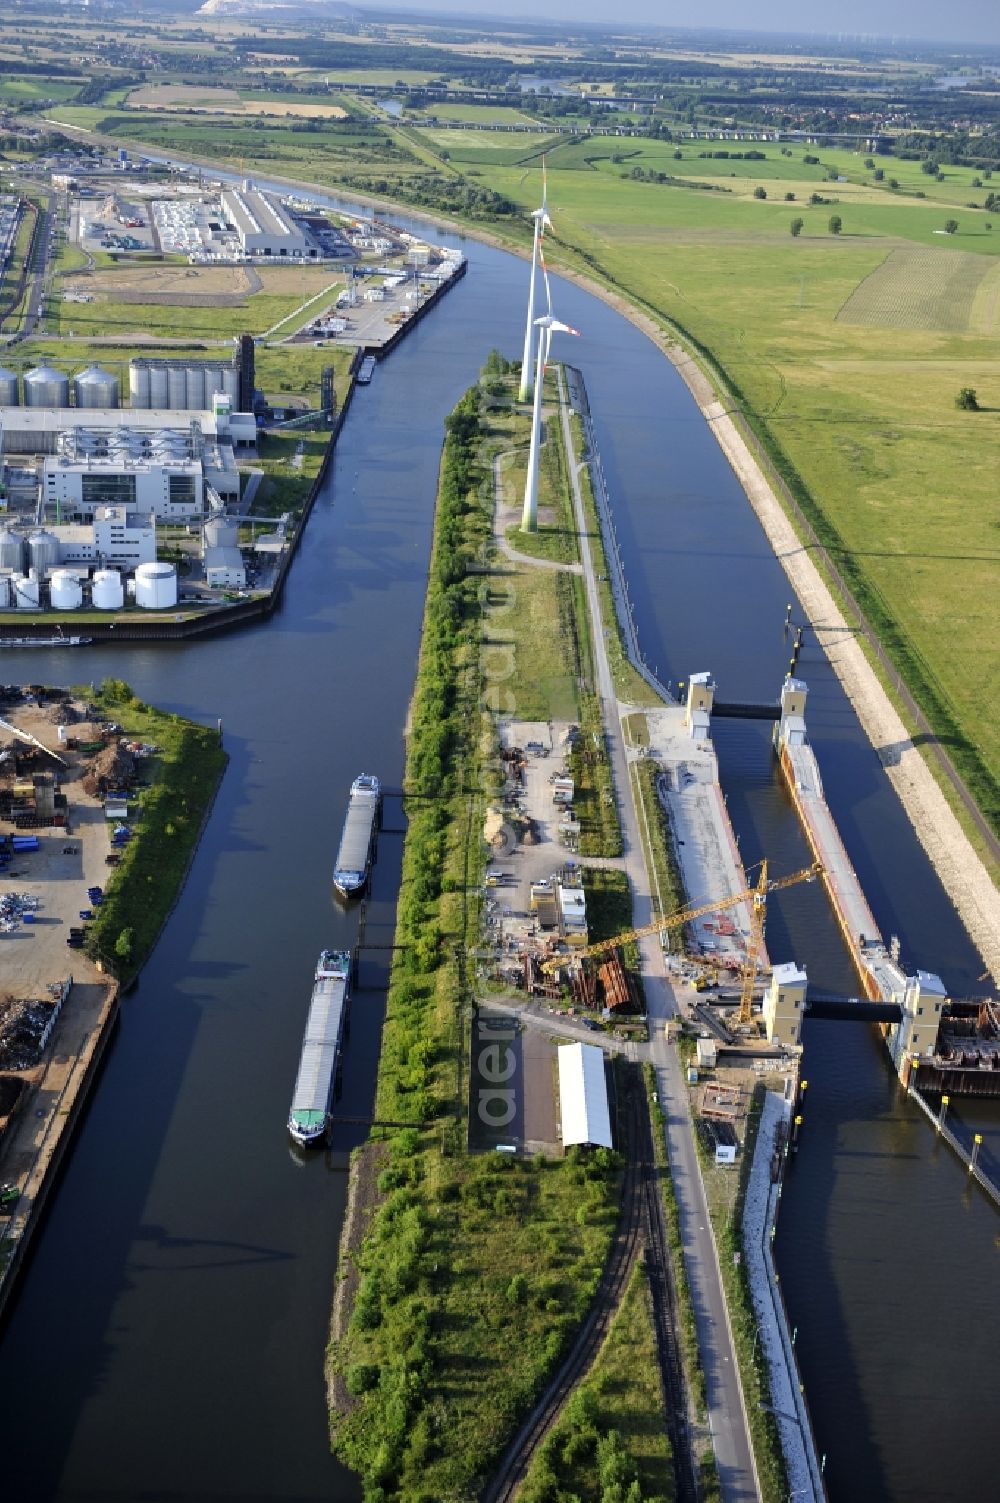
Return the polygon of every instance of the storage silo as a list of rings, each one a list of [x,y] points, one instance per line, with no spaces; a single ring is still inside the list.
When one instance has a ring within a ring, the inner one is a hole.
[[[10,574],[0,573],[0,609],[9,609],[12,603],[11,596],[12,587]]]
[[[239,394],[240,384],[239,371],[233,366],[225,366],[222,370],[221,390],[230,397],[234,411],[239,408]]]
[[[66,375],[50,366],[41,365],[30,370],[24,377],[24,405],[31,408],[67,408],[69,404],[69,380]]]
[[[149,366],[132,362],[129,367],[130,406],[134,408],[141,409],[149,409],[151,405],[151,374]]]
[[[185,367],[186,387],[186,400],[184,405],[189,409],[202,409],[205,404],[205,368],[197,363]]]
[[[171,409],[183,409],[188,406],[187,397],[187,373],[185,368],[180,366],[172,366],[167,368],[167,400],[163,405]]]
[[[0,569],[14,573],[23,572],[25,559],[24,554],[25,546],[23,537],[9,528],[3,528],[0,532]]]
[[[18,406],[20,401],[18,376],[14,371],[0,367],[0,406]]]
[[[18,609],[37,609],[40,602],[40,584],[38,579],[30,576],[20,574],[12,576],[13,604]]]
[[[170,386],[168,369],[164,366],[156,365],[149,368],[149,400],[148,407],[152,409],[167,409],[170,405]]]
[[[177,604],[177,574],[173,565],[162,562],[140,564],[135,572],[135,597],[137,606],[148,609],[169,609]]]
[[[92,583],[92,598],[94,610],[117,610],[122,608],[124,601],[124,591],[120,571],[105,569],[94,572]]]
[[[78,408],[98,408],[103,409],[118,408],[120,396],[118,379],[110,373],[95,365],[87,368],[75,377],[73,383],[75,402]]]
[[[76,610],[82,605],[82,585],[77,576],[69,570],[56,569],[50,577],[50,595],[51,605],[54,610]]]
[[[29,561],[31,570],[37,574],[39,578],[44,578],[47,573],[58,565],[59,557],[59,543],[54,534],[44,529],[39,529],[28,536]]]
[[[238,520],[223,514],[218,514],[210,517],[204,526],[204,541],[206,547],[233,547],[238,546]]]

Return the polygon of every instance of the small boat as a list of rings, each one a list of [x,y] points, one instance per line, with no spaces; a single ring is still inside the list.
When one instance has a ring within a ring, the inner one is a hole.
[[[300,1146],[316,1145],[323,1140],[329,1126],[331,1107],[337,1083],[344,1028],[349,1004],[352,961],[351,952],[323,951],[318,960],[298,1071],[287,1123],[290,1136]]]
[[[381,787],[379,779],[375,775],[362,774],[352,782],[349,804],[333,874],[334,885],[344,898],[360,893],[366,884],[374,852],[377,828],[380,821],[381,807]]]

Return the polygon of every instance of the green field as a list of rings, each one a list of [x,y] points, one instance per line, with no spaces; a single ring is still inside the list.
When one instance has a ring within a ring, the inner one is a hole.
[[[465,121],[486,125],[520,125],[537,124],[537,118],[519,109],[505,106],[489,106],[470,103],[440,103],[435,101],[428,104],[420,113],[432,116],[438,121]]]
[[[638,1264],[607,1338],[586,1379],[573,1394],[556,1424],[534,1455],[518,1503],[603,1503],[605,1488],[620,1485],[623,1490],[612,1495],[626,1500],[631,1495],[624,1491],[635,1479],[640,1483],[642,1503],[663,1503],[673,1496],[671,1449],[667,1434],[647,1277],[642,1264]]]
[[[745,412],[777,454],[790,480],[806,495],[825,540],[909,678],[988,816],[1000,827],[1000,617],[1000,547],[996,542],[995,474],[1000,453],[1000,265],[1000,222],[993,233],[982,211],[954,210],[969,232],[935,235],[948,206],[868,191],[865,199],[815,207],[632,180],[581,165],[582,149],[634,146],[627,140],[557,149],[549,154],[549,203],[556,229],[548,239],[550,264],[560,258],[602,279],[682,332],[724,372]],[[541,196],[539,168],[481,171],[494,188],[529,210]],[[978,390],[982,412],[958,412],[954,398],[964,385]],[[886,170],[916,183],[919,164],[885,162]],[[843,217],[845,233],[832,235],[827,224],[834,210]],[[788,232],[795,212],[806,222],[798,239]],[[560,157],[575,153],[572,170],[559,169]],[[816,184],[826,197],[845,185]]]

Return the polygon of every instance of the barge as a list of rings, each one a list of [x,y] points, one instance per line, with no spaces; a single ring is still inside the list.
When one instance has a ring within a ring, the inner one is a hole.
[[[352,783],[348,808],[334,869],[333,882],[338,892],[346,898],[360,893],[366,885],[374,853],[377,829],[380,822],[382,793],[379,779],[375,775],[361,774]]]
[[[0,637],[0,647],[49,647],[58,648],[85,645],[91,642],[92,638],[88,636],[63,636],[35,637]]]
[[[366,356],[362,361],[357,371],[356,380],[359,385],[366,385],[371,383],[376,367],[376,361],[374,356]]]
[[[302,1051],[287,1124],[292,1139],[301,1146],[314,1145],[324,1140],[330,1123],[330,1113],[339,1075],[342,1042],[349,1004],[352,958],[349,952],[323,951],[317,963],[310,1006],[303,1041]]]

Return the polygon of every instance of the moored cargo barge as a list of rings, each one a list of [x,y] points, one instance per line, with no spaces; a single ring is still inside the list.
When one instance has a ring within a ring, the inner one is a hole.
[[[334,884],[339,893],[346,898],[361,892],[367,881],[374,853],[377,830],[380,821],[382,793],[379,779],[375,775],[363,774],[355,779],[351,787],[350,798],[333,875]]]
[[[294,1141],[303,1146],[319,1143],[326,1136],[339,1073],[343,1037],[349,1005],[352,958],[349,952],[323,951],[318,960],[298,1071],[288,1118],[288,1130]]]

